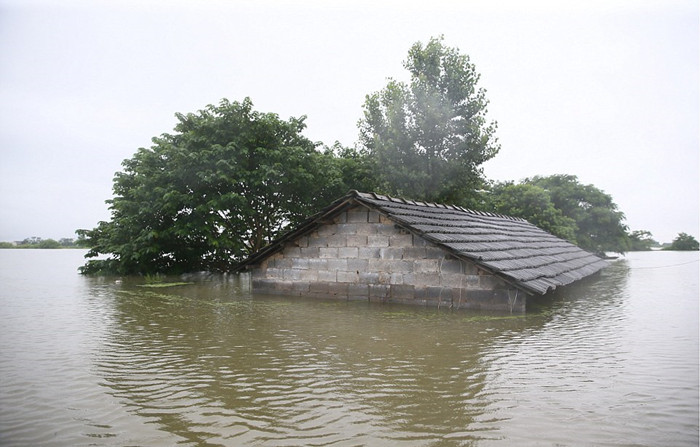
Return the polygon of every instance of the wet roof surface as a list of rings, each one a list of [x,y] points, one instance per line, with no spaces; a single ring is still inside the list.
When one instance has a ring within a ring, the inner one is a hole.
[[[432,242],[459,257],[468,259],[509,280],[516,285],[531,292],[542,294],[557,287],[566,285],[597,272],[608,265],[606,261],[519,218],[468,210],[464,208],[399,199],[371,193],[356,193],[357,200],[378,210],[398,224]]]

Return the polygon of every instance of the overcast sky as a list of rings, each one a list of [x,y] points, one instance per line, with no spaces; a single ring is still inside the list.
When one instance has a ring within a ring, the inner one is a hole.
[[[0,0],[0,241],[20,240],[33,235],[45,238],[75,237],[74,229],[91,228],[110,217],[105,200],[111,198],[112,176],[139,147],[150,147],[152,137],[172,131],[176,112],[194,112],[223,98],[239,101],[250,96],[257,111],[278,113],[282,118],[307,115],[307,137],[330,145],[337,140],[348,147],[355,144],[365,95],[383,88],[388,78],[407,79],[402,63],[411,44],[444,34],[446,44],[468,54],[481,75],[480,86],[487,90],[490,118],[497,120],[501,152],[484,166],[487,177],[497,180],[518,180],[535,175],[572,174],[610,193],[626,216],[629,228],[650,230],[658,241],[670,241],[681,231],[699,237],[699,8],[696,0],[514,1],[194,1]]]

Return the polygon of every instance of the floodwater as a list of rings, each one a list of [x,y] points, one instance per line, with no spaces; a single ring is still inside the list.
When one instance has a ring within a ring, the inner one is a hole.
[[[198,276],[175,279],[193,283],[162,288],[137,278],[85,278],[75,273],[84,253],[80,250],[0,250],[0,445],[197,446],[357,446],[530,446],[685,446],[698,445],[698,252],[634,252],[605,270],[601,276],[531,305],[526,315],[517,315],[251,295],[246,281],[234,276]]]

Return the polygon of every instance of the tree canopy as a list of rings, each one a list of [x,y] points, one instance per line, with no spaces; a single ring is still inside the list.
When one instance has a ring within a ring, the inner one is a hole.
[[[548,191],[538,186],[526,183],[515,184],[514,182],[494,183],[489,190],[487,210],[506,215],[523,218],[543,229],[561,238],[576,242],[576,222],[571,218],[564,215],[561,210],[557,209],[552,201]]]
[[[665,248],[666,250],[689,251],[696,251],[700,250],[700,243],[691,235],[682,232],[674,239],[669,247]]]
[[[629,244],[624,214],[619,211],[611,196],[594,186],[581,184],[575,175],[553,175],[545,177],[538,176],[524,180],[518,184],[510,182],[492,184],[485,196],[484,206],[487,210],[523,218],[553,234],[577,244],[583,249],[600,254],[606,251],[623,252],[629,249]]]
[[[356,150],[336,145],[322,149],[303,135],[305,117],[281,119],[275,114],[255,111],[249,98],[239,103],[225,100],[194,113],[178,114],[174,132],[153,138],[151,148],[141,148],[122,164],[124,169],[114,175],[112,199],[107,201],[112,217],[90,230],[77,230],[81,242],[90,248],[82,273],[109,272],[119,274],[175,273],[200,270],[225,271],[276,238],[288,226],[296,224],[350,189],[372,191],[419,200],[457,205],[521,217],[592,252],[627,251],[630,242],[623,216],[610,196],[594,186],[581,184],[574,175],[537,176],[523,181],[487,184],[481,166],[501,149],[495,136],[496,122],[487,122],[487,101],[484,89],[478,87],[479,76],[469,57],[444,44],[442,37],[412,45],[403,66],[410,73],[410,83],[390,80],[385,88],[366,97],[360,122],[360,140]]]
[[[632,231],[628,234],[629,244],[629,251],[647,251],[651,250],[653,246],[659,245],[657,241],[654,240],[651,232],[644,230],[636,230]]]
[[[593,185],[581,184],[575,175],[560,175],[543,177],[537,176],[523,181],[525,183],[537,186],[547,191],[553,204],[562,214],[575,222],[575,242],[581,247],[592,252],[601,253],[608,251],[623,253],[629,249],[627,234],[628,228],[624,223],[625,217],[613,200],[611,196]]]
[[[100,222],[95,229],[78,231],[91,249],[86,258],[108,255],[107,259],[91,260],[81,269],[85,273],[107,271],[121,274],[144,273],[172,273],[201,270],[224,271],[252,251],[259,249],[276,237],[285,226],[297,223],[345,191],[338,165],[332,152],[320,153],[311,141],[302,135],[305,117],[282,120],[275,114],[255,112],[249,98],[240,103],[222,100],[218,106],[211,105],[196,113],[176,114],[178,122],[173,133],[154,138],[152,148],[140,148],[133,157],[123,162],[124,170],[114,175],[114,198],[110,200],[111,221]]]
[[[381,192],[423,200],[472,206],[476,191],[481,188],[483,180],[481,165],[496,155],[500,147],[495,136],[496,122],[486,122],[487,102],[485,90],[477,87],[479,76],[469,58],[456,49],[445,46],[441,37],[432,39],[425,45],[416,42],[410,49],[403,67],[410,72],[410,84],[391,79],[385,88],[366,97],[363,118],[360,122],[360,143],[368,155]]]

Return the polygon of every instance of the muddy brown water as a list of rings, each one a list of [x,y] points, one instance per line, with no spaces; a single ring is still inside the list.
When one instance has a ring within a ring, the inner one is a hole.
[[[251,295],[245,277],[199,275],[165,280],[191,283],[162,288],[141,278],[85,278],[77,274],[84,250],[0,250],[0,445],[285,446],[437,446],[578,445],[619,446],[698,445],[698,253],[666,252],[633,253],[611,265],[601,276],[532,304],[524,315]]]

